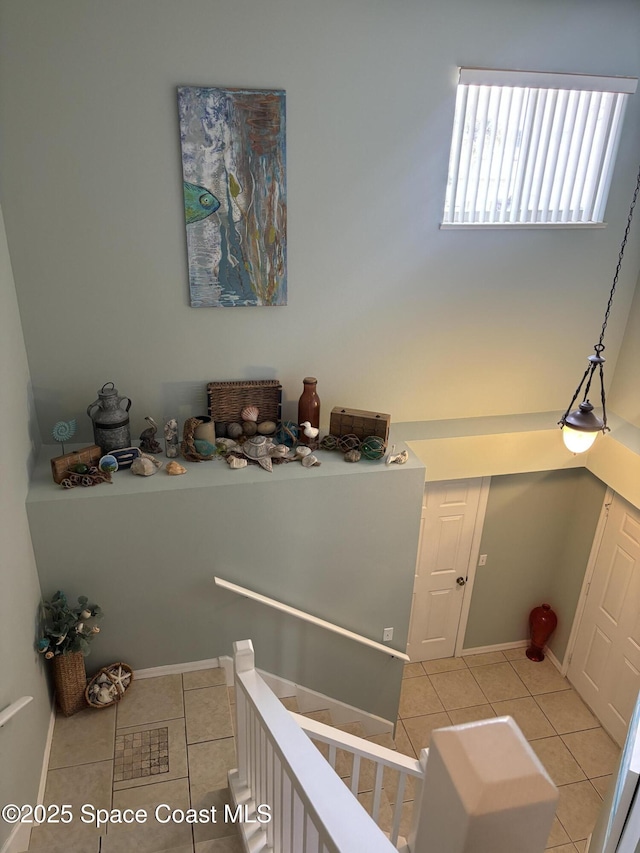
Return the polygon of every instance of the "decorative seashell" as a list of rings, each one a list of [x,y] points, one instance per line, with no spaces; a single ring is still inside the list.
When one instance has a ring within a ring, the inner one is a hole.
[[[275,433],[277,428],[277,424],[273,421],[267,421],[260,422],[257,426],[257,430],[259,434],[266,435],[271,435]]]
[[[346,452],[344,456],[345,461],[352,463],[355,463],[361,460],[361,452],[357,449],[354,448]]]
[[[152,460],[146,456],[143,456],[134,460],[131,466],[132,473],[143,476],[149,476],[155,474],[158,469]]]
[[[148,453],[142,453],[141,456],[151,461],[157,468],[161,468],[163,465],[163,461],[156,459],[156,457]]]
[[[319,466],[321,463],[314,454],[310,454],[305,456],[301,459],[301,463],[303,467],[308,468],[315,466]]]
[[[224,453],[229,452],[229,451],[238,447],[237,443],[233,439],[225,437],[220,437],[216,439],[216,447]]]
[[[186,473],[186,468],[179,463],[175,461],[170,461],[166,466],[166,470],[167,474],[176,476],[182,474]]]
[[[241,417],[243,421],[248,421],[257,422],[259,414],[259,409],[255,406],[248,406],[243,409],[241,413]]]
[[[408,461],[409,455],[407,450],[404,450],[397,454],[394,454],[395,446],[393,445],[389,454],[385,458],[385,464],[388,465],[393,463],[400,464],[404,464]]]
[[[233,455],[228,455],[227,460],[228,464],[231,469],[238,469],[242,468],[247,467],[248,463],[246,459],[238,457]]]
[[[247,439],[242,446],[242,452],[248,457],[255,460],[268,456],[273,445],[273,442],[265,436],[256,435]]]
[[[311,454],[311,448],[307,446],[303,445],[299,445],[295,450],[296,458],[302,458]]]
[[[248,421],[243,421],[242,428],[244,434],[248,436],[254,436],[257,432],[257,426],[255,421],[250,421],[246,420]]]
[[[95,695],[95,700],[100,704],[106,704],[110,703],[113,699],[113,695],[111,691],[108,687],[104,686],[99,688],[99,690],[96,696]]]
[[[238,423],[234,422],[227,425],[227,436],[233,439],[240,437],[243,433],[243,427]]]
[[[289,449],[285,444],[279,444],[271,448],[270,452],[271,458],[281,458],[285,457],[288,453]]]

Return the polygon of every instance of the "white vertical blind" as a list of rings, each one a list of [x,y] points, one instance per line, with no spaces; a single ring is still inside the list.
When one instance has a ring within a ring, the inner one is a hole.
[[[457,93],[443,225],[541,224],[594,223],[602,222],[627,99],[636,89],[637,79],[615,78],[528,72],[504,72],[485,69],[461,69]]]

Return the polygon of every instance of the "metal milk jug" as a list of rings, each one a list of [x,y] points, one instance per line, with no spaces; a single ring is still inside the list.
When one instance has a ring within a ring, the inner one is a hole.
[[[114,450],[131,447],[131,440],[128,414],[132,401],[126,397],[120,397],[112,382],[107,382],[98,392],[98,399],[88,406],[87,414],[93,422],[94,442],[106,454]],[[126,409],[121,405],[126,401]]]

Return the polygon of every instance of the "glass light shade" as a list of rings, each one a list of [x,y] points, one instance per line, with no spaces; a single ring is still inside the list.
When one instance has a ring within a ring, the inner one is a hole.
[[[588,432],[581,430],[577,430],[565,424],[562,428],[562,435],[564,443],[568,450],[575,454],[584,452],[590,448],[594,443],[599,431]]]
[[[579,404],[579,408],[564,416],[561,422],[563,438],[566,447],[573,453],[580,453],[589,449],[594,442],[599,432],[605,430],[605,423],[594,412],[593,405],[586,399]]]

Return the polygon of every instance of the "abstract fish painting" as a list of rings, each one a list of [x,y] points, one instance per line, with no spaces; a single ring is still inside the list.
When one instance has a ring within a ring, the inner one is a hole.
[[[285,91],[263,90],[179,87],[178,100],[191,307],[281,306],[287,304],[286,235]]]
[[[205,188],[183,181],[184,191],[185,215],[187,225],[205,218],[217,210],[220,206],[219,200]]]

